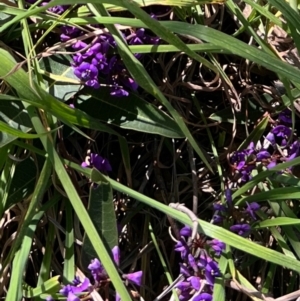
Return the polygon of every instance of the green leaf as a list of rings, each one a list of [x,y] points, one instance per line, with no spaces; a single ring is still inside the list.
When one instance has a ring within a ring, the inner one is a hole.
[[[42,294],[49,293],[56,293],[61,287],[61,285],[59,281],[60,275],[59,275],[51,278],[44,282],[43,285],[39,286],[35,288],[28,286],[24,285],[23,288],[23,294],[25,298],[31,298],[40,296]]]
[[[266,191],[261,191],[260,193],[245,197],[236,202],[236,205],[240,205],[246,203],[244,202],[248,202],[250,203],[254,201],[256,202],[265,201],[276,201],[294,199],[300,199],[300,192],[299,187],[280,187],[282,188],[277,188],[272,190]]]
[[[90,217],[98,233],[106,247],[108,252],[110,252],[112,248],[118,245],[118,236],[115,212],[114,208],[113,199],[113,195],[111,186],[109,182],[95,169],[93,169],[91,175],[91,180],[93,183],[90,188],[88,211]],[[83,266],[87,266],[91,260],[98,257],[93,247],[89,238],[84,233],[83,246],[82,245],[81,261]]]
[[[17,133],[13,130],[18,130],[17,132],[21,135],[20,131],[26,133],[30,131],[32,127],[32,125],[29,117],[21,102],[15,101],[14,100],[8,101],[4,101],[0,99],[0,121],[2,121],[2,131],[0,131],[0,148],[17,139],[17,135],[12,135],[11,132]],[[5,98],[9,99],[11,97],[7,95],[1,95],[1,98]],[[9,129],[4,125],[8,125],[12,129],[8,131]],[[7,132],[4,131],[7,130]]]
[[[269,219],[265,220],[261,222],[255,223],[256,224],[252,226],[255,228],[259,228],[258,229],[262,228],[271,227],[275,226],[275,227],[279,226],[292,225],[298,225],[300,224],[300,220],[295,218],[285,217],[275,217],[277,218]]]
[[[33,191],[35,186],[37,169],[36,164],[29,158],[17,164],[15,174],[12,181],[9,191],[8,201],[4,209],[6,209],[20,201],[28,197]],[[39,156],[38,160],[39,166],[45,160]]]
[[[40,68],[44,69],[42,73],[44,76],[44,82],[46,86],[47,91],[53,96],[63,101],[66,101],[73,97],[83,86],[79,83],[79,79],[75,76],[73,71],[73,67],[71,66],[72,60],[71,56],[67,54],[58,54],[47,57],[42,58],[39,63],[40,63]]]
[[[117,125],[121,128],[154,134],[158,134],[166,137],[177,138],[183,138],[184,136],[175,121],[162,111],[153,105],[145,101],[135,94],[131,94],[126,98],[116,98],[110,96],[108,88],[101,88],[101,93],[94,90],[88,91],[88,96],[92,96],[86,99],[87,96],[79,97],[83,102],[77,107],[91,116],[109,124]]]

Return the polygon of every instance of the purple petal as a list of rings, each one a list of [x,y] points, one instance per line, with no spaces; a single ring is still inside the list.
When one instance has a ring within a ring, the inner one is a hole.
[[[141,286],[142,279],[143,273],[142,271],[137,271],[137,272],[126,274],[128,275],[124,275],[124,278],[129,280],[138,286]]]
[[[248,233],[251,229],[250,225],[246,224],[237,224],[230,227],[230,229],[231,231],[236,233],[241,236],[242,236]]]
[[[80,301],[80,298],[76,296],[76,295],[71,292],[70,291],[67,297],[67,301]]]
[[[196,296],[191,300],[194,301],[212,301],[212,295],[207,293],[200,293],[202,294]]]
[[[184,291],[190,288],[191,286],[190,282],[184,281],[182,281],[178,283],[175,287],[181,290],[182,291]]]
[[[198,271],[198,269],[194,256],[192,254],[188,254],[188,261],[193,270],[196,272]]]
[[[190,281],[191,285],[194,289],[198,291],[200,288],[201,287],[200,282],[200,278],[196,276],[193,276],[188,279]]]
[[[119,266],[120,260],[120,250],[118,246],[115,246],[112,250],[113,258],[117,266]]]
[[[180,235],[184,237],[190,237],[192,233],[192,229],[188,226],[184,226],[180,231]]]
[[[266,159],[271,157],[270,153],[267,151],[263,150],[263,151],[258,152],[256,156],[256,159],[259,161],[263,160],[261,159]]]
[[[270,132],[270,133],[267,134],[266,138],[273,146],[276,142],[275,139],[275,135],[274,134]]]

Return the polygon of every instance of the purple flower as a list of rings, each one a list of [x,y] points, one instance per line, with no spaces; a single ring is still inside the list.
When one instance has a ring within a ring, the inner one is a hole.
[[[182,281],[178,283],[175,287],[179,289],[180,291],[184,291],[188,290],[191,286],[190,282],[184,281]]]
[[[128,92],[122,88],[123,87],[117,86],[115,85],[111,90],[110,94],[111,96],[120,97],[127,97],[129,94],[129,92]]]
[[[247,209],[244,211],[247,213],[255,220],[256,220],[255,214],[255,210],[256,211],[260,209],[260,205],[258,203],[254,202],[250,203],[252,204],[247,203]]]
[[[300,142],[298,141],[294,141],[296,142],[293,142],[288,152],[289,156],[287,159],[287,161],[289,161],[299,156],[300,150]]]
[[[276,142],[275,139],[275,135],[271,132],[269,132],[266,137],[267,140],[270,141],[270,142],[273,146]]]
[[[74,74],[80,79],[85,82],[86,85],[92,87],[96,89],[100,87],[97,77],[98,75],[98,69],[92,64],[90,64],[86,62],[82,62],[79,66],[74,69]]]
[[[246,182],[247,182],[252,178],[251,173],[252,171],[255,167],[251,165],[249,166],[248,166],[243,170],[239,173],[241,173],[241,182],[245,183]]]
[[[60,38],[62,42],[65,42],[80,35],[81,30],[74,26],[62,26],[61,29],[62,34],[61,32]]]
[[[282,122],[286,122],[284,123],[292,124],[292,120],[291,111],[288,109],[283,110],[280,114],[279,112],[278,119]]]
[[[76,284],[75,285],[71,285],[69,284],[65,286],[59,291],[62,295],[67,296],[67,301],[77,301],[81,300],[74,294],[77,294],[86,291],[89,287],[91,285],[89,279],[87,278],[85,278],[83,282],[78,284],[78,279],[74,278],[76,279],[72,282]]]
[[[78,41],[74,44],[72,46],[73,49],[76,50],[81,50],[87,47],[88,46],[85,42],[78,40],[80,41]]]
[[[124,77],[126,78],[122,78],[122,82],[125,83],[123,84],[132,90],[134,91],[137,90],[138,86],[138,84],[133,79],[129,77]]]
[[[200,293],[202,294],[196,296],[191,300],[194,301],[212,301],[212,295],[208,293]]]
[[[142,271],[138,271],[136,272],[123,275],[124,279],[126,279],[132,282],[138,286],[141,286],[141,284],[143,273]]]
[[[185,241],[183,240],[179,241],[178,241],[175,246],[174,250],[181,253],[181,258],[183,259],[188,255],[189,251],[189,249]]]
[[[244,151],[238,151],[234,152],[230,159],[231,163],[236,165],[236,169],[239,170],[240,170],[245,166],[246,162],[246,155]]]
[[[230,230],[235,233],[236,233],[241,236],[243,236],[247,234],[251,229],[250,225],[246,224],[237,224],[232,226],[231,225]]]
[[[214,240],[208,242],[208,243],[214,251],[216,256],[220,256],[220,255],[225,248],[225,244],[222,242],[216,239],[212,239]]]
[[[263,159],[267,159],[271,157],[270,153],[268,151],[264,150],[263,150],[259,152],[258,152],[256,156],[256,160],[259,161],[261,161]]]
[[[214,224],[218,224],[222,223],[223,219],[223,217],[219,215],[214,215],[213,218],[213,222]]]
[[[108,277],[106,272],[103,266],[100,261],[96,258],[95,260],[94,258],[88,266],[89,271],[90,270],[93,277],[96,282],[98,282],[107,278]]]
[[[111,166],[107,159],[104,158],[97,154],[91,153],[87,160],[88,160],[88,162],[84,162],[80,165],[85,168],[88,167],[94,167],[100,171],[101,172],[108,172],[112,170]]]
[[[192,276],[187,279],[190,281],[190,286],[191,284],[192,288],[198,291],[199,290],[201,286],[201,282],[199,277],[195,276]]]
[[[180,231],[180,235],[184,237],[190,237],[192,233],[192,229],[188,226],[184,226]]]
[[[217,262],[216,262],[211,259],[210,260],[209,259],[205,268],[205,275],[207,282],[211,285],[213,285],[215,280],[215,277],[219,277],[221,274],[219,269],[218,266]]]
[[[97,67],[99,71],[104,70],[107,66],[108,65],[107,62],[107,58],[101,53],[97,53],[93,59],[92,60],[92,64],[96,66]]]
[[[291,129],[284,125],[279,125],[275,127],[274,127],[266,137],[272,144],[275,144],[276,142],[276,138],[280,138],[281,140],[281,146],[286,146],[288,138],[290,137],[291,133]]]

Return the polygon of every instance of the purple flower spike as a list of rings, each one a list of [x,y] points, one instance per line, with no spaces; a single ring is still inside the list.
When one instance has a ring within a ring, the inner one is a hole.
[[[290,137],[292,131],[291,130],[291,129],[286,126],[282,125],[277,125],[279,126],[274,127],[271,131],[275,136],[276,137],[282,138],[281,145],[282,146],[286,146],[288,138]]]
[[[120,250],[118,246],[115,246],[112,250],[113,258],[117,266],[119,266],[120,260]]]
[[[212,295],[207,293],[200,293],[202,294],[196,296],[191,300],[194,301],[212,301]]]
[[[219,270],[217,262],[213,261],[214,260],[209,260],[205,268],[205,275],[207,282],[211,285],[213,285],[215,280],[215,277],[217,277],[221,276],[220,270]]]
[[[117,293],[116,292],[115,301],[121,301],[120,295]]]
[[[192,233],[192,229],[188,226],[184,226],[180,231],[180,235],[184,237],[190,237]]]
[[[220,256],[220,255],[225,248],[225,244],[222,242],[216,239],[211,240],[213,241],[208,242],[208,243],[214,251],[216,256]]]
[[[255,220],[256,220],[255,214],[255,210],[256,211],[260,209],[260,205],[258,203],[254,202],[250,204],[248,202],[247,205],[247,209],[244,211],[247,213]]]
[[[231,225],[230,230],[235,233],[236,233],[241,236],[243,236],[247,234],[251,229],[250,225],[246,224],[237,224],[232,226]]]
[[[137,271],[137,272],[126,274],[128,275],[123,275],[124,278],[127,279],[132,282],[138,286],[141,286],[142,279],[143,273],[142,271]]]

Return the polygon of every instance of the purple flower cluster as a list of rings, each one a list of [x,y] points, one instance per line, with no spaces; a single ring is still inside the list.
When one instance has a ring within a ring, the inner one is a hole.
[[[232,194],[230,189],[225,190],[226,204],[214,204],[214,209],[213,222],[216,224],[222,224],[224,220],[228,224],[232,224],[229,228],[231,231],[241,236],[246,236],[250,233],[251,229],[250,222],[256,219],[255,212],[260,209],[260,205],[256,202],[252,202],[251,204],[247,203],[245,208],[241,210],[233,206],[232,201]]]
[[[119,55],[114,54],[117,45],[111,34],[104,29],[101,34],[97,35],[94,39],[74,40],[74,43],[71,47],[71,51],[74,52],[72,65],[74,70],[74,74],[78,77],[83,84],[94,89],[98,89],[102,83],[99,82],[101,77],[105,79],[103,83],[111,88],[111,96],[120,97],[128,96],[130,91],[134,91],[138,89],[138,85],[128,71]],[[122,34],[124,39],[128,45],[141,45],[146,44],[155,45],[159,43],[159,38],[155,36],[151,36],[144,27],[134,30],[133,28],[122,30]],[[60,38],[63,43],[79,37],[84,36],[85,32],[74,26],[62,26]],[[53,13],[61,14],[70,6],[64,5],[58,5],[47,10]],[[142,54],[135,54],[135,58],[142,59]],[[28,3],[33,4],[38,0],[27,0]],[[41,2],[41,6],[49,3],[49,0]],[[152,18],[156,18],[155,15],[151,15]],[[95,26],[99,29],[99,25]]]
[[[258,165],[262,165],[269,169],[280,163],[294,159],[300,155],[300,141],[294,136],[290,127],[292,122],[291,117],[291,111],[287,109],[279,114],[277,122],[266,136],[263,142],[263,147],[256,147],[252,141],[246,150],[235,151],[231,156],[230,162],[236,171],[242,183],[248,182],[251,178],[252,171],[257,168]]]
[[[87,86],[97,89],[100,87],[99,78],[102,77],[106,79],[105,84],[111,86],[111,95],[117,97],[129,96],[129,90],[135,91],[138,87],[138,85],[130,75],[122,61],[118,55],[113,54],[113,51],[117,46],[115,41],[109,33],[102,33],[97,36],[95,40],[79,41],[72,45],[73,51],[77,51],[73,58],[74,74]],[[159,40],[148,35],[145,30],[145,29],[141,28],[134,31],[128,31],[122,32],[124,38],[129,45],[153,44],[157,44]],[[75,27],[63,26],[61,29],[61,40],[65,41],[82,35],[82,32]],[[141,59],[141,55],[137,54],[136,57]]]
[[[81,301],[77,294],[86,294],[90,293],[93,289],[100,288],[110,282],[108,275],[103,266],[101,262],[97,258],[92,260],[88,267],[92,275],[94,284],[92,285],[89,279],[85,278],[82,282],[76,277],[71,285],[69,284],[62,287],[59,293],[66,297],[67,297],[67,301]],[[127,274],[123,274],[123,278],[131,283],[141,287],[143,272],[141,271],[131,273]],[[112,253],[115,264],[119,267],[120,261],[120,250],[118,246],[116,246],[112,249]],[[118,293],[116,293],[116,301],[120,300]],[[50,295],[47,299],[48,301],[52,301],[53,299]]]
[[[211,256],[220,256],[225,247],[225,244],[215,239],[208,241],[201,237],[197,237],[192,242],[191,238],[192,230],[187,225],[180,230],[181,238],[175,246],[175,251],[180,252],[182,261],[180,264],[180,273],[183,275],[184,279],[175,286],[179,291],[179,299],[183,301],[187,300],[200,301],[212,301],[212,295],[215,278],[221,276],[218,264]]]

